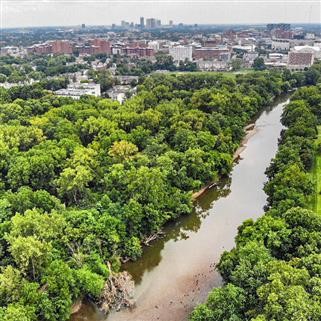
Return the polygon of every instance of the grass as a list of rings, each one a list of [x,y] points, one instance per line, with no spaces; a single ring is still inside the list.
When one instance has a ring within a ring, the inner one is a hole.
[[[321,215],[321,153],[317,152],[316,153],[313,169],[312,172],[312,177],[315,184],[315,192],[311,200],[311,208],[317,213]],[[321,126],[318,126],[318,138],[317,136],[316,144],[321,144]]]

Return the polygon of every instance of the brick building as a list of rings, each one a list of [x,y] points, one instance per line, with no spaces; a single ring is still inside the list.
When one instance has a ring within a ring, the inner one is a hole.
[[[52,52],[52,48],[49,44],[45,43],[43,44],[36,44],[27,48],[27,53],[30,54],[51,54]]]
[[[51,53],[56,54],[72,54],[73,50],[71,43],[67,40],[57,40],[53,41],[49,41],[48,43],[51,47]]]
[[[196,60],[202,59],[203,60],[217,60],[226,61],[230,60],[231,53],[229,49],[228,48],[214,47],[204,47],[200,48],[195,48],[193,52],[193,58]]]
[[[293,70],[305,70],[303,69],[308,68],[313,65],[314,60],[314,56],[313,53],[307,52],[289,52],[288,59],[288,69]]]
[[[73,48],[71,44],[68,40],[55,40],[53,41],[49,41],[45,43],[40,44],[36,44],[27,48],[27,53],[42,54],[72,54],[73,50]]]
[[[75,51],[79,53],[79,55],[91,55],[98,54],[99,52],[99,48],[98,46],[90,45],[81,45],[79,46],[75,46]]]
[[[122,49],[122,53],[127,56],[138,57],[150,57],[154,56],[155,52],[152,48],[138,47],[126,47]]]
[[[292,39],[293,37],[293,32],[290,30],[276,29],[272,31],[271,34],[272,37],[278,39]]]
[[[95,53],[101,53],[110,54],[111,52],[111,43],[108,41],[104,39],[102,39],[96,38],[98,39],[94,39],[90,40],[90,43],[94,48]]]

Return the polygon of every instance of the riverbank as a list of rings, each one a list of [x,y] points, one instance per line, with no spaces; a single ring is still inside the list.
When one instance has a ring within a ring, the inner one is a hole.
[[[247,320],[250,314],[253,320],[299,320],[301,315],[304,320],[321,320],[320,301],[320,296],[312,285],[321,283],[319,268],[320,245],[318,241],[321,237],[321,218],[319,206],[320,194],[320,133],[317,128],[321,119],[318,107],[321,102],[321,89],[319,85],[300,88],[291,98],[290,102],[285,108],[282,117],[282,122],[286,127],[283,132],[276,156],[267,169],[268,180],[264,187],[267,197],[266,212],[260,220],[246,221],[239,229],[235,248],[221,258],[219,269],[224,277],[225,282],[224,286],[211,292],[211,298],[203,305],[194,310],[191,320],[196,321],[208,321],[207,315],[213,315],[216,321],[223,321],[231,315],[241,320]],[[310,201],[316,196],[316,212],[310,210]],[[311,179],[311,172],[313,172],[316,184],[313,186]],[[263,295],[253,296],[255,292]]]
[[[71,315],[75,314],[79,312],[82,306],[83,302],[83,298],[80,298],[76,300],[76,303],[75,301],[71,308]]]
[[[233,155],[233,163],[240,159],[241,153],[246,149],[246,145],[251,137],[253,137],[257,132],[257,128],[254,123],[251,123],[244,128],[246,134],[241,143]],[[197,283],[198,287],[206,288],[205,284],[202,284],[201,280],[198,276],[202,275],[202,273],[196,273],[194,278],[190,280],[185,280],[185,287],[192,289],[194,282]],[[194,193],[192,196],[193,201],[195,201],[202,196],[212,188],[215,187],[216,183],[211,183],[206,186],[199,191]],[[81,300],[77,300],[77,301],[73,306],[72,310],[72,314],[77,314],[81,307]],[[215,262],[209,262],[208,266],[210,270],[214,270]],[[186,301],[184,304],[182,300],[181,306],[186,306]],[[188,298],[188,292],[185,297]],[[207,294],[209,289],[204,293]],[[155,241],[156,237],[152,240]],[[204,272],[203,270],[203,275],[205,275]],[[206,279],[203,280],[206,281]]]
[[[257,129],[255,126],[255,123],[251,123],[244,128],[245,132],[245,136],[241,142],[240,146],[236,150],[233,155],[233,162],[236,162],[240,157],[241,153],[245,150],[248,140],[256,133]],[[192,194],[192,200],[195,201],[210,189],[216,185],[216,183],[210,183],[202,188],[202,189]]]
[[[273,109],[265,111],[259,116],[256,122],[256,130],[247,140],[245,149],[240,153],[241,159],[233,168],[231,175],[231,183],[227,181],[225,186],[215,187],[196,200],[196,210],[190,215],[181,217],[175,222],[168,224],[164,229],[164,237],[156,240],[150,246],[145,248],[143,257],[134,262],[128,262],[122,267],[133,276],[135,283],[135,308],[112,313],[108,316],[107,321],[182,321],[187,320],[189,314],[197,304],[204,302],[210,290],[214,287],[220,286],[222,281],[221,277],[215,269],[215,265],[224,251],[231,249],[234,245],[234,240],[239,225],[246,219],[259,217],[263,212],[263,207],[266,202],[266,196],[262,189],[266,178],[264,171],[275,154],[281,129],[280,119],[285,99],[280,102],[276,102]],[[93,308],[88,306],[88,315],[83,308],[80,314],[73,316],[73,321],[104,321],[105,317],[92,313]]]

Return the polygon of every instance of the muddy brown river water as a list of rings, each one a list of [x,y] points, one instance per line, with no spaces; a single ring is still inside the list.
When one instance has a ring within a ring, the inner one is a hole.
[[[214,267],[224,251],[233,248],[238,226],[245,220],[249,218],[257,218],[263,214],[263,207],[266,202],[266,196],[262,189],[266,180],[265,171],[277,150],[277,143],[282,127],[280,120],[283,107],[288,98],[283,98],[276,101],[271,107],[266,109],[257,119],[255,134],[250,137],[238,163],[234,166],[230,178],[200,197],[196,204],[194,212],[190,215],[180,218],[177,222],[169,224],[164,228],[165,236],[153,242],[150,246],[145,248],[142,258],[135,262],[125,264],[123,268],[131,273],[135,281],[135,308],[112,313],[107,317],[103,316],[92,303],[85,303],[78,313],[72,316],[72,321],[186,321],[190,313],[196,305],[205,301],[209,291],[213,288],[222,285],[222,279]]]

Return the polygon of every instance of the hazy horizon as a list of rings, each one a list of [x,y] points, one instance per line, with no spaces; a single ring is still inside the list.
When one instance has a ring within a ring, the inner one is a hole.
[[[265,26],[270,23],[272,24],[287,23],[291,24],[292,25],[320,25],[320,30],[321,28],[321,22],[314,22],[310,23],[304,22],[291,22],[277,21],[263,22],[245,23],[247,22],[241,23],[196,23],[198,22],[192,23],[184,23],[184,21],[182,21],[183,24],[187,26],[191,26],[196,24],[199,26],[253,26],[261,26],[259,25]],[[55,24],[51,25],[30,25],[10,27],[3,27],[3,29],[17,29],[50,28],[70,28],[81,27],[81,23],[77,24],[73,24],[67,25],[68,24],[63,25],[63,24],[59,25]],[[85,24],[85,27],[91,28],[96,27],[112,27],[112,24]],[[166,26],[168,24],[164,23],[163,22],[162,26]],[[120,27],[120,23],[116,24]],[[150,17],[145,17],[145,19],[150,18]],[[156,18],[157,20],[157,17],[151,17],[152,18]],[[130,22],[132,21],[127,21]]]
[[[321,23],[321,6],[320,1],[311,0],[307,1],[282,1],[242,0],[238,1],[216,0],[199,0],[189,1],[175,0],[171,1],[167,0],[158,1],[144,0],[67,0],[0,0],[1,22],[1,28],[37,27],[72,26],[77,26],[83,23],[87,25],[96,26],[119,24],[121,20],[138,23],[141,15],[146,18],[153,17],[162,20],[162,24],[167,24],[171,19],[175,23],[224,25],[235,24],[262,24],[278,22],[303,24],[307,23],[316,24]]]

